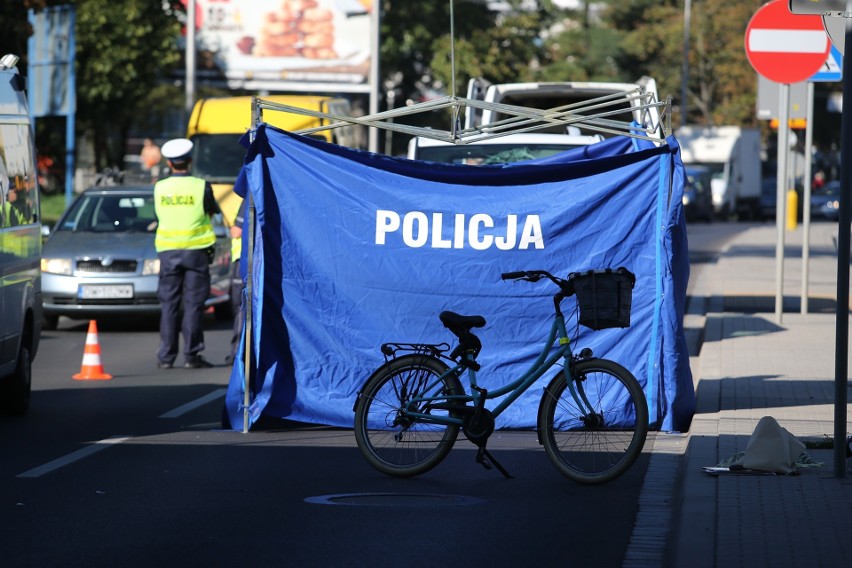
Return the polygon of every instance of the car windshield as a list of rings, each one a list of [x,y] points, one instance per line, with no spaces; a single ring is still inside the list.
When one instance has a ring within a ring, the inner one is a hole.
[[[245,156],[245,149],[238,143],[243,134],[217,134],[213,135],[197,135],[192,138],[194,144],[193,151],[192,174],[212,182],[233,184],[243,164]]]
[[[61,231],[110,233],[127,232],[146,232],[156,219],[155,215],[153,193],[139,194],[99,194],[85,195],[73,203],[56,230]]]
[[[479,165],[510,163],[538,158],[548,157],[581,146],[573,144],[519,144],[500,144],[429,146],[418,148],[418,159],[425,161],[444,163]]]

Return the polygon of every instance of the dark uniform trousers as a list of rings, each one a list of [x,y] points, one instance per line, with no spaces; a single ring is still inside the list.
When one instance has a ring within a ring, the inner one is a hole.
[[[204,302],[208,297],[210,289],[210,277],[207,252],[203,249],[194,250],[171,250],[159,252],[160,270],[158,296],[161,306],[160,334],[161,340],[157,355],[159,362],[173,363],[178,353],[179,337],[179,327],[184,339],[184,354],[187,361],[195,359],[204,348],[203,327]],[[181,308],[184,314],[181,322]]]
[[[229,360],[232,361],[237,357],[237,353],[242,332],[244,326],[245,312],[243,301],[244,284],[240,270],[240,259],[238,259],[232,263],[230,294],[232,305],[232,313],[234,317],[233,326],[233,332],[231,342],[231,350]]]

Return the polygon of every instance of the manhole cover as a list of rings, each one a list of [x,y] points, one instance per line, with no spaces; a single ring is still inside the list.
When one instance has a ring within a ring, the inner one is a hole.
[[[340,494],[319,496],[304,498],[307,503],[330,505],[367,506],[392,507],[439,507],[473,505],[486,502],[483,499],[459,495],[434,494],[394,493],[352,493],[348,494]]]

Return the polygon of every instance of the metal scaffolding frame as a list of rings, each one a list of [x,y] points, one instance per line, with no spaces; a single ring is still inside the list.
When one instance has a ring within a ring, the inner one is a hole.
[[[329,120],[330,124],[294,131],[298,134],[309,134],[348,126],[357,125],[424,137],[456,144],[466,144],[512,134],[537,131],[559,125],[566,127],[573,126],[603,134],[628,136],[660,143],[671,131],[670,100],[658,101],[653,93],[640,86],[631,91],[611,94],[548,109],[541,109],[449,96],[361,117],[352,117],[305,109],[265,100],[259,97],[253,99],[253,124],[255,128],[261,124],[264,110],[280,111]],[[447,130],[399,124],[393,119],[422,113],[446,110],[451,110],[451,123]],[[461,118],[466,109],[489,110],[498,112],[510,118],[470,128],[461,128]],[[627,112],[642,116],[641,122],[628,122],[614,118]]]

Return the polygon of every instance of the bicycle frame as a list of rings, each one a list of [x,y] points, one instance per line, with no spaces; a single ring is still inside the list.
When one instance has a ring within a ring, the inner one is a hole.
[[[495,418],[504,411],[536,381],[561,360],[563,360],[563,372],[569,373],[573,355],[565,325],[565,316],[559,313],[554,318],[548,337],[542,350],[530,368],[519,377],[499,388],[486,392],[484,400],[491,400],[506,396],[491,412]],[[421,422],[439,424],[463,424],[463,419],[450,416],[438,416],[413,409],[430,410],[436,402],[465,403],[472,402],[477,404],[481,395],[477,383],[477,371],[461,362],[456,365],[431,383],[424,391],[429,393],[439,388],[444,378],[452,374],[461,379],[463,371],[467,367],[467,374],[471,387],[471,393],[462,395],[449,395],[439,394],[415,397],[410,400],[405,411],[406,415],[417,419]],[[592,413],[592,408],[582,391],[576,388],[572,381],[568,380],[568,387],[578,406]],[[553,345],[558,336],[559,346]]]

